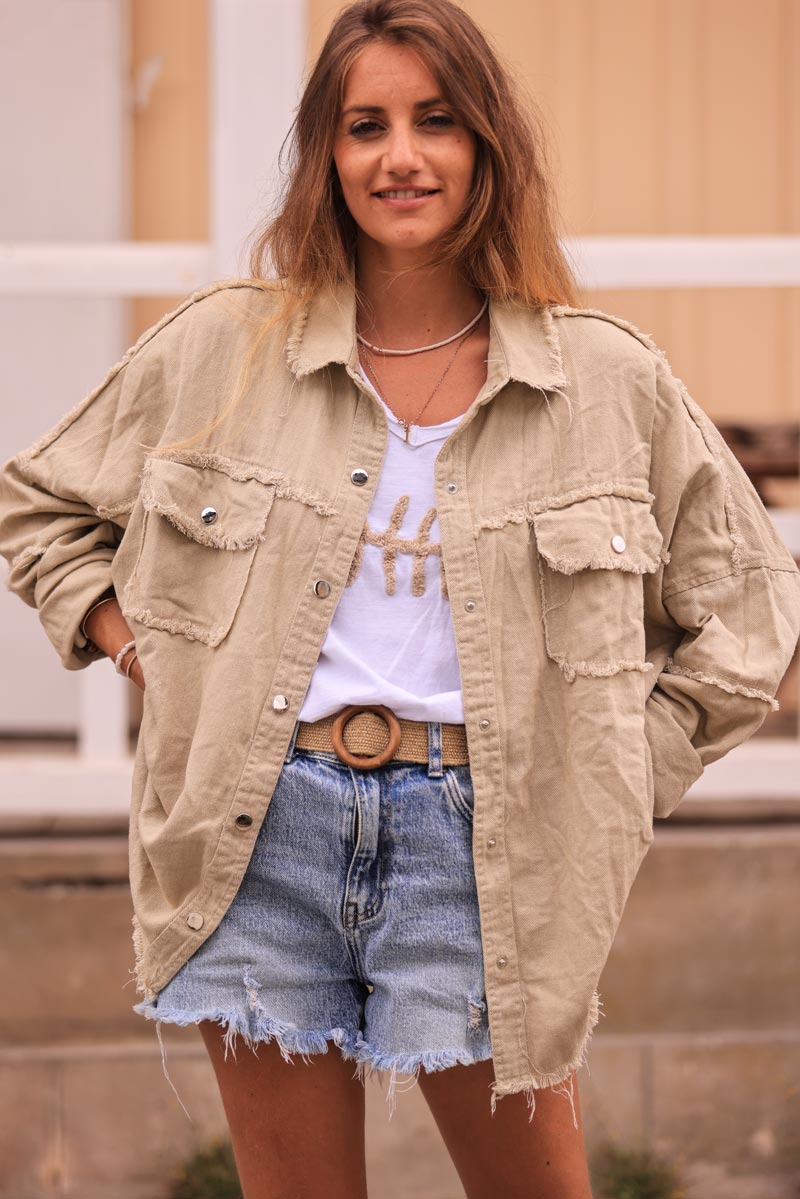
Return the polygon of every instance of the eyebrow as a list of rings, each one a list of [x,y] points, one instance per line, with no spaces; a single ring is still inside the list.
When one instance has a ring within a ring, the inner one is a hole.
[[[380,113],[385,111],[383,107],[379,106],[356,105],[349,107],[342,112],[343,117],[355,112]],[[414,106],[415,109],[420,109],[437,104],[447,103],[443,97],[436,96],[432,98],[417,102]]]

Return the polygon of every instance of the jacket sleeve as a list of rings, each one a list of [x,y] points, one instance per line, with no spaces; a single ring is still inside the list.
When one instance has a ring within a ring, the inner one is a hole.
[[[169,314],[146,332],[110,371],[102,383],[30,446],[4,463],[0,472],[0,552],[10,565],[6,587],[38,612],[39,618],[65,669],[78,670],[105,656],[102,650],[90,650],[79,626],[90,606],[112,586],[111,565],[139,489],[139,476],[147,449],[158,442],[167,420],[170,403],[170,383],[164,337],[153,336],[173,314]]]
[[[791,660],[800,630],[800,572],[747,475],[714,424],[670,370],[661,351],[656,363],[656,402],[652,440],[651,491],[656,496],[652,511],[663,534],[665,567],[647,582],[654,592],[645,598],[648,612],[648,658],[658,671],[645,708],[645,732],[652,757],[655,817],[668,817],[704,768],[753,735],[771,710],[779,708],[774,694]]]

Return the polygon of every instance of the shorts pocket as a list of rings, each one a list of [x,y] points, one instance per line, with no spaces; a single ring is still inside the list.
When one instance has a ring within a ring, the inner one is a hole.
[[[599,676],[614,674],[621,670],[648,670],[645,660],[644,597],[643,575],[659,569],[664,538],[647,502],[616,494],[601,494],[539,512],[530,518],[535,537],[537,565],[540,579],[545,643],[548,656],[558,663],[569,682],[579,675]]]
[[[468,821],[472,821],[474,812],[474,793],[469,764],[463,764],[449,767],[444,767],[443,776],[454,806]]]
[[[275,496],[275,484],[266,484],[254,478],[235,478],[216,467],[200,466],[171,459],[152,457],[145,461],[140,496],[145,514],[138,557],[125,589],[125,612],[140,623],[216,646],[227,636],[239,606],[259,543],[265,539],[267,519]]]

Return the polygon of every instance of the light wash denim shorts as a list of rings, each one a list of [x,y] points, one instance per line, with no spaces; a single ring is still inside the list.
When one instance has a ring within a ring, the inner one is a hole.
[[[332,1041],[361,1077],[388,1070],[391,1112],[398,1073],[417,1077],[421,1067],[429,1072],[491,1058],[478,905],[472,856],[473,791],[469,765],[442,766],[440,722],[428,722],[429,763],[392,761],[371,770],[353,769],[332,752],[296,748],[296,723],[276,787],[239,890],[218,927],[155,997],[133,1009],[160,1023],[187,1025],[208,1019],[226,1027],[225,1053],[239,1034],[249,1046],[276,1039],[284,1059],[326,1052]]]

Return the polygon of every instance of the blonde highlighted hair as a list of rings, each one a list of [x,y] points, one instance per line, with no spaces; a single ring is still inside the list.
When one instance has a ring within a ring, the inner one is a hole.
[[[534,103],[523,97],[511,73],[472,18],[452,0],[358,0],[344,8],[334,20],[306,82],[295,117],[280,154],[288,145],[289,166],[276,211],[259,224],[249,237],[249,283],[273,293],[277,301],[268,317],[257,320],[254,338],[243,361],[232,401],[212,424],[174,447],[190,444],[225,419],[243,396],[255,356],[270,331],[282,325],[283,336],[317,291],[347,283],[358,297],[355,267],[357,227],[345,203],[332,154],[349,72],[360,52],[377,42],[410,47],[423,59],[447,99],[476,137],[476,164],[470,193],[461,215],[437,244],[428,265],[452,261],[469,284],[495,299],[534,308],[554,304],[577,305],[578,285],[559,242],[554,188],[542,118]]]

